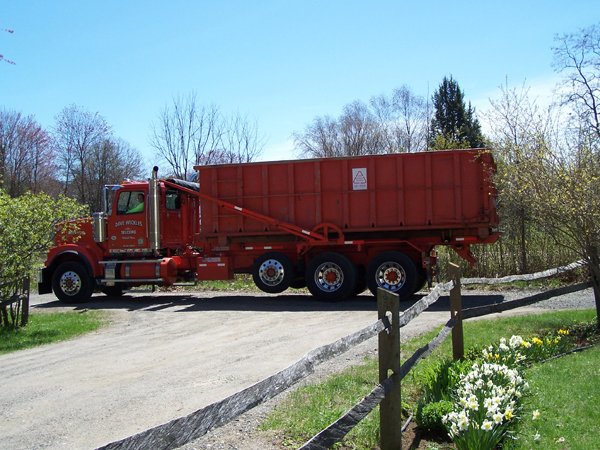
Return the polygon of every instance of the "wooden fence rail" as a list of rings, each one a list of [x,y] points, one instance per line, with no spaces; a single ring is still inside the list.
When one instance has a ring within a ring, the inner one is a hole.
[[[585,261],[579,260],[570,264],[530,274],[513,275],[495,278],[462,278],[462,285],[477,284],[493,285],[500,284],[504,284],[517,281],[529,281],[547,278],[576,269],[577,268],[585,266]]]
[[[554,289],[535,294],[531,296],[513,300],[506,302],[469,308],[463,310],[463,319],[478,317],[494,313],[498,313],[509,310],[533,304],[559,296],[580,291],[591,287],[591,282],[585,282]]]

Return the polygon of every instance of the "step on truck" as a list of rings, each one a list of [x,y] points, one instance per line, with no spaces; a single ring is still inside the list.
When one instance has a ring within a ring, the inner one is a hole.
[[[104,186],[104,210],[86,219],[80,219],[58,233],[39,276],[39,293],[54,292],[58,299],[66,303],[85,302],[96,290],[115,296],[132,287],[143,285],[171,286],[209,280],[230,280],[237,274],[251,274],[255,285],[266,293],[277,294],[289,289],[306,287],[318,300],[339,301],[369,289],[374,294],[380,286],[406,299],[430,281],[436,264],[435,246],[449,246],[465,259],[474,263],[470,245],[496,242],[499,235],[497,231],[496,194],[492,178],[496,168],[491,153],[483,148],[431,152],[203,166],[196,166],[197,182],[158,177],[157,166],[147,181],[125,181],[118,185]]]

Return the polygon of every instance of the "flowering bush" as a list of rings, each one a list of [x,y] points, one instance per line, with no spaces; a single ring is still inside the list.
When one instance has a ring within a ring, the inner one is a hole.
[[[525,340],[520,336],[513,335],[508,342],[503,337],[499,344],[495,346],[491,345],[482,351],[484,361],[505,364],[510,367],[516,367],[520,365],[529,364],[540,361],[564,352],[571,348],[572,344],[569,338],[570,332],[564,328],[557,331],[559,332],[549,334],[543,338],[534,337],[529,340]]]
[[[526,340],[519,336],[513,335],[508,341],[503,337],[497,345],[490,345],[481,351],[482,361],[474,364],[471,371],[461,377],[455,391],[455,401],[453,411],[443,417],[443,421],[447,428],[450,436],[459,449],[488,449],[496,447],[506,436],[512,423],[517,419],[521,406],[521,398],[528,388],[519,371],[526,365],[538,362],[566,351],[573,346],[569,330],[562,329],[542,337],[536,337]],[[534,411],[534,420],[539,416],[539,411]]]
[[[500,443],[508,431],[510,423],[517,418],[520,410],[520,399],[529,386],[517,370],[504,364],[484,362],[473,364],[471,371],[462,377],[457,387],[454,411],[444,416],[444,422],[448,428],[450,435],[458,449],[491,449]]]

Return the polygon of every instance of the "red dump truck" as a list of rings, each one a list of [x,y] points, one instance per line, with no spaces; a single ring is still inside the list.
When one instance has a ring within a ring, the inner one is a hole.
[[[463,150],[205,166],[197,166],[198,183],[159,177],[155,166],[150,180],[105,186],[105,208],[90,219],[79,219],[77,231],[59,232],[39,277],[39,293],[53,292],[64,303],[87,301],[95,290],[118,296],[127,288],[149,284],[165,286],[194,283],[204,280],[227,280],[240,273],[251,274],[256,285],[266,293],[280,293],[289,288],[305,287],[319,299],[337,301],[357,294],[369,288],[374,294],[379,286],[406,298],[424,286],[436,264],[435,245],[449,245],[462,257],[474,263],[469,245],[497,241],[496,192],[492,181],[495,165],[490,152],[483,149]]]

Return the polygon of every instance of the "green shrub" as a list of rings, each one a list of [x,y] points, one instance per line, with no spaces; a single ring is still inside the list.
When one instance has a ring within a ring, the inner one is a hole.
[[[442,420],[444,416],[452,412],[453,408],[453,403],[448,400],[441,400],[439,401],[425,404],[421,403],[419,404],[415,418],[416,422],[421,429],[436,433],[438,432],[446,433],[446,428]]]
[[[460,361],[444,360],[427,367],[418,374],[419,380],[422,387],[422,403],[428,403],[451,399],[451,393],[454,387],[460,379],[460,375],[468,372],[473,362],[468,360]]]
[[[442,422],[442,417],[452,411],[452,393],[462,374],[467,373],[470,369],[472,361],[459,361],[445,360],[429,366],[418,373],[419,382],[422,387],[422,394],[420,399],[417,404],[416,411],[415,420],[418,426],[425,430],[436,432],[446,432],[446,428]]]

